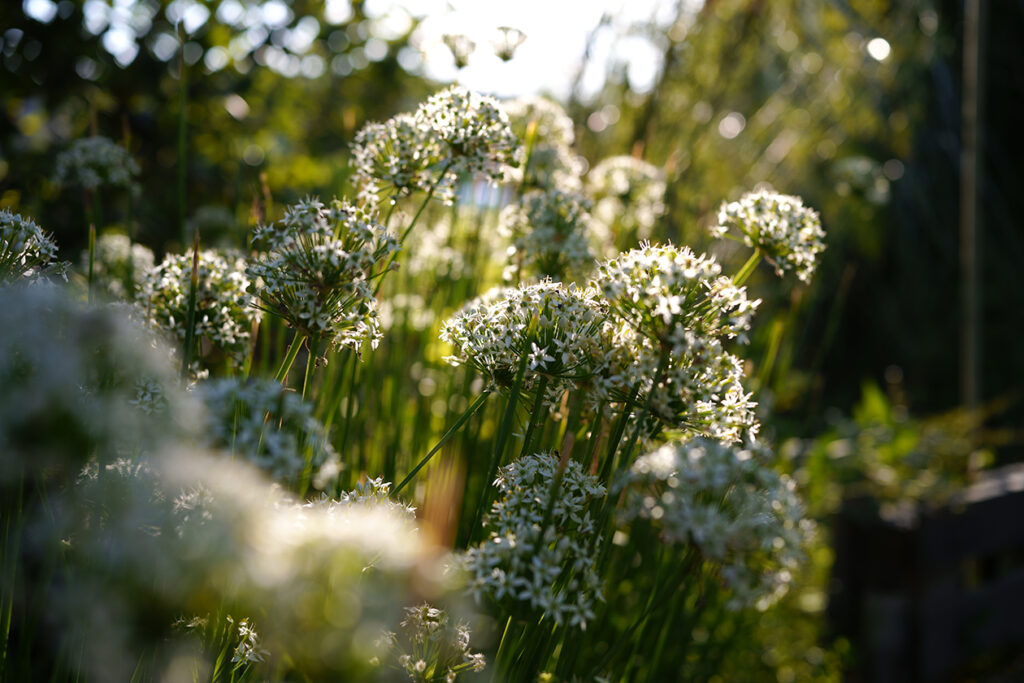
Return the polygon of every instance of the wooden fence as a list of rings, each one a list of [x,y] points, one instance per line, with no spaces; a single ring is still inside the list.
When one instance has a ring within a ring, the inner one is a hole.
[[[972,679],[1012,667],[1022,678],[997,676],[991,680],[1024,680],[1024,670],[1018,669],[1024,656],[1024,464],[990,471],[945,506],[929,510],[910,505],[881,512],[867,500],[846,502],[834,523],[835,561],[830,589],[829,618],[837,634],[850,638],[856,656],[847,680],[886,683],[926,683]]]

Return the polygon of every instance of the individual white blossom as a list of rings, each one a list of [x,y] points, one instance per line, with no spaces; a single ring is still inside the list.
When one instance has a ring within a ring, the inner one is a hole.
[[[663,542],[675,546],[693,545],[702,559],[714,565],[722,581],[731,589],[728,605],[735,610],[751,606],[763,611],[786,593],[805,557],[804,550],[815,528],[806,518],[793,481],[772,469],[763,445],[727,446],[714,440],[698,438],[683,442],[673,442],[637,459],[617,488],[623,491],[619,512],[620,526],[630,526],[642,520],[655,526]]]
[[[207,446],[229,452],[254,464],[278,482],[297,488],[307,475],[315,488],[322,489],[333,483],[340,469],[340,460],[330,443],[323,425],[313,416],[313,406],[272,379],[247,379],[227,378],[199,383],[195,389],[204,406],[204,439]]]
[[[619,243],[648,239],[651,235],[655,225],[666,211],[664,200],[666,189],[665,174],[662,170],[648,163],[630,156],[613,156],[603,160],[591,169],[587,176],[587,191],[594,200],[593,215]]]
[[[266,242],[269,251],[257,257],[249,266],[248,275],[259,282],[257,293],[260,307],[281,317],[302,335],[324,341],[335,348],[345,346],[358,350],[366,340],[375,348],[381,337],[374,295],[377,277],[382,277],[388,257],[399,248],[396,240],[366,210],[336,199],[326,206],[318,200],[310,198],[288,208],[282,220],[256,229],[253,242]]]
[[[605,489],[596,476],[586,473],[578,462],[571,460],[560,461],[557,453],[541,453],[523,457],[501,469],[495,482],[499,494],[484,522],[489,533],[486,539],[466,551],[460,562],[469,575],[468,588],[478,601],[486,597],[508,606],[513,612],[527,608],[556,622],[584,629],[593,618],[596,603],[603,599],[592,543],[597,530],[589,510],[591,501],[605,495]]]
[[[557,188],[569,191],[578,191],[582,189],[581,177],[585,168],[585,161],[572,150],[575,138],[573,121],[560,105],[551,100],[537,96],[524,96],[501,103],[509,118],[511,127],[522,143],[517,153],[517,164],[508,168],[506,181],[518,185],[524,190],[535,189],[547,190]]]
[[[30,280],[49,275],[63,275],[63,264],[57,263],[57,245],[53,238],[31,219],[12,212],[6,209],[0,209],[0,284],[12,282],[23,278]]]
[[[557,409],[563,393],[574,388],[600,371],[604,362],[600,333],[605,317],[603,302],[595,290],[545,280],[539,283],[504,289],[496,289],[469,303],[443,325],[440,337],[453,346],[453,354],[445,359],[453,365],[467,364],[482,374],[493,388],[509,388],[514,382],[521,360],[526,362],[522,386],[524,393],[534,391],[542,377],[548,378],[544,404],[553,410]]]
[[[439,139],[413,115],[404,113],[395,116],[383,123],[372,122],[365,125],[356,135],[352,150],[353,181],[358,191],[358,199],[365,204],[374,205],[406,196],[417,191],[427,192],[434,188],[434,197],[446,203],[453,201],[457,175],[450,170],[442,175],[441,160],[443,149]]]
[[[460,673],[468,671],[481,672],[487,666],[484,654],[471,652],[471,632],[467,623],[453,622],[446,610],[424,603],[403,610],[405,615],[397,632],[385,632],[382,642],[389,649],[396,668],[403,670],[410,680],[419,683],[444,680],[446,683],[456,681]]]
[[[505,279],[550,277],[559,280],[572,278],[590,270],[594,264],[594,257],[589,246],[593,231],[589,210],[589,200],[580,193],[553,189],[545,191],[530,191],[503,209],[499,219],[498,233],[510,241]]]
[[[441,145],[439,162],[442,167],[458,175],[482,175],[497,183],[503,178],[506,166],[514,164],[516,151],[519,142],[509,126],[508,116],[494,98],[475,93],[460,86],[451,86],[432,96],[422,103],[414,114],[417,125],[430,133]]]
[[[107,233],[96,239],[93,260],[93,281],[98,287],[102,287],[114,299],[124,299],[137,289],[143,278],[154,266],[154,254],[149,248],[136,242],[133,243],[127,235],[112,233]],[[89,252],[84,250],[80,259],[80,267],[83,272],[88,272]]]
[[[205,250],[199,252],[194,334],[203,352],[200,359],[206,369],[226,361],[236,368],[242,367],[250,351],[252,326],[260,317],[260,311],[253,306],[253,298],[249,293],[250,281],[246,274],[246,263],[244,259],[229,252]],[[136,301],[143,308],[150,324],[169,333],[180,343],[187,339],[188,309],[193,253],[181,254],[168,254],[162,262],[143,276],[136,294]]]
[[[57,155],[55,181],[60,186],[79,186],[90,191],[95,191],[103,187],[133,188],[134,178],[140,174],[140,168],[126,149],[107,138],[100,136],[77,139],[64,151]]]
[[[722,204],[718,214],[718,225],[711,227],[712,236],[723,237],[732,228],[741,233],[744,244],[759,250],[774,267],[777,275],[781,278],[787,271],[794,271],[800,280],[809,282],[816,267],[817,257],[825,249],[824,234],[818,213],[810,207],[805,207],[800,197],[784,195],[765,190],[746,193],[739,201]]]
[[[237,626],[232,616],[227,616],[227,621],[236,627],[237,644],[233,650],[231,662],[236,663],[264,663],[271,654],[262,644],[261,638],[253,626],[250,618],[243,618],[237,621]]]

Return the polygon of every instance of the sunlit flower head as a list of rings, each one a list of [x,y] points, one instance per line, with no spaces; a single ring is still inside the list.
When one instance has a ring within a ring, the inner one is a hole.
[[[503,389],[512,386],[521,363],[525,362],[522,389],[527,393],[535,390],[542,380],[546,383],[545,402],[550,409],[556,409],[565,390],[574,388],[594,375],[604,363],[599,335],[605,316],[603,305],[596,291],[550,281],[495,290],[469,303],[443,325],[440,338],[453,346],[453,354],[447,360],[454,365],[467,364],[482,374],[494,388]]]
[[[589,210],[589,200],[580,193],[553,189],[545,191],[532,191],[503,209],[499,219],[499,234],[511,242],[508,252],[509,263],[506,269],[506,279],[526,279],[549,277],[559,280],[577,277],[591,270],[594,264],[594,257],[591,251],[592,227]]]
[[[556,453],[541,453],[523,457],[501,469],[495,483],[500,493],[484,523],[490,535],[479,544],[467,550],[461,561],[469,575],[469,589],[478,600],[486,597],[505,605],[513,613],[543,614],[557,623],[584,628],[593,617],[596,603],[602,599],[601,584],[591,543],[597,530],[589,509],[591,500],[604,496],[605,490],[596,476],[586,473],[577,461],[561,461]],[[555,477],[561,478],[552,492]]]
[[[695,439],[685,442],[673,442],[637,459],[617,488],[624,491],[619,513],[620,524],[627,526],[643,521],[655,525],[664,543],[678,546],[693,545],[704,560],[718,566],[720,577],[732,591],[728,603],[733,609],[751,606],[764,610],[787,592],[796,571],[805,559],[804,550],[813,532],[813,524],[806,518],[792,479],[774,472],[762,446],[726,446],[713,440]]]
[[[800,280],[809,282],[816,267],[817,256],[825,249],[824,234],[818,213],[810,207],[805,207],[800,197],[784,195],[769,191],[758,191],[745,194],[738,202],[723,203],[718,214],[718,225],[711,227],[712,236],[723,237],[732,227],[741,234],[744,243],[759,250],[774,266],[776,274],[781,277],[788,271],[794,271]]]
[[[316,199],[307,199],[288,208],[284,219],[256,229],[252,242],[267,244],[268,252],[260,255],[249,265],[248,276],[259,281],[257,292],[260,307],[281,317],[301,334],[323,341],[334,347],[346,346],[358,350],[367,340],[375,347],[380,338],[374,294],[376,278],[383,276],[388,257],[399,248],[397,242],[366,210],[336,199],[326,206]]]
[[[639,247],[599,263],[593,281],[609,300],[612,309],[639,332],[656,340],[667,341],[676,328],[685,328],[706,335],[746,341],[751,317],[761,301],[747,299],[745,288],[734,286],[728,278],[721,276],[721,267],[712,256],[696,254],[688,248],[644,243]]]
[[[515,164],[515,155],[519,142],[509,126],[508,116],[494,98],[475,93],[459,86],[452,86],[432,96],[417,109],[415,116],[418,125],[431,133],[442,144],[440,164],[458,175],[482,175],[497,183],[502,179],[506,166]]]
[[[79,186],[87,190],[94,191],[104,187],[131,188],[141,170],[128,151],[108,138],[100,136],[77,139],[64,151],[57,155],[55,181],[60,186]]]
[[[400,114],[383,123],[368,123],[357,133],[352,150],[352,164],[355,170],[353,182],[357,189],[359,200],[368,205],[377,205],[387,200],[394,200],[418,191],[427,192],[434,188],[434,197],[446,203],[453,201],[457,175],[450,170],[442,176],[439,163],[443,149],[436,137],[412,114]]]
[[[250,281],[246,274],[246,260],[229,252],[206,250],[199,252],[194,335],[199,342],[201,353],[198,359],[208,369],[226,362],[236,368],[241,368],[250,352],[252,324],[260,318],[260,311],[253,306],[253,298],[249,293]],[[187,333],[190,284],[193,262],[193,253],[181,254],[168,254],[162,262],[143,276],[136,294],[136,300],[152,325],[169,333],[180,343],[185,341]]]

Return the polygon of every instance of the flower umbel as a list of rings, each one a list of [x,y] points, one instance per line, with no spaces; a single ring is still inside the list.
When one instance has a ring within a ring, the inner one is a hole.
[[[53,271],[61,274],[61,264],[56,263],[57,246],[53,238],[31,219],[13,213],[6,209],[0,209],[0,283],[5,283],[24,278],[32,279]]]
[[[280,316],[302,335],[324,341],[335,347],[349,346],[357,351],[366,340],[375,348],[380,338],[372,280],[383,275],[384,264],[390,254],[398,250],[397,241],[365,210],[335,198],[328,206],[311,198],[289,207],[283,220],[255,230],[253,242],[265,241],[270,251],[259,256],[248,268],[248,275],[261,283],[257,288],[260,308]]]
[[[759,250],[773,264],[776,273],[780,278],[788,271],[794,271],[800,280],[809,282],[816,267],[817,257],[825,248],[823,231],[818,213],[810,207],[805,207],[800,197],[784,195],[768,191],[758,191],[745,194],[739,201],[723,204],[718,213],[718,225],[711,228],[711,234],[716,237],[723,237],[731,227],[741,233],[744,243]]]
[[[605,495],[605,488],[576,461],[559,459],[557,453],[542,453],[521,458],[502,468],[495,482],[500,494],[484,521],[490,532],[487,539],[466,551],[462,561],[469,574],[469,589],[478,600],[485,596],[508,606],[512,613],[543,613],[557,623],[585,628],[588,620],[593,619],[595,602],[602,599],[601,584],[590,542],[597,529],[588,509],[590,500]]]
[[[803,550],[813,533],[813,524],[804,518],[802,504],[795,491],[795,482],[772,469],[766,449],[760,445],[728,446],[711,440],[698,438],[685,442],[670,443],[638,459],[617,488],[625,492],[619,518],[622,525],[631,525],[643,520],[654,524],[666,545],[695,545],[704,560],[718,566],[721,577],[733,592],[727,604],[734,609],[752,606],[764,610],[786,593],[793,579],[793,573],[805,559]]]
[[[508,206],[502,211],[499,221],[499,233],[513,242],[508,251],[510,263],[506,269],[506,279],[521,279],[525,276],[548,277],[559,280],[584,273],[593,266],[594,259],[589,246],[592,231],[588,200],[581,193],[552,189],[545,191],[532,191],[523,196],[519,201]]]
[[[253,323],[260,318],[260,311],[252,306],[252,296],[247,291],[251,283],[245,273],[246,265],[242,257],[229,253],[206,249],[198,254],[198,279],[194,333],[203,348],[202,359],[207,368],[225,361],[240,369],[248,355]],[[172,334],[181,342],[187,336],[188,303],[193,254],[169,254],[162,263],[143,276],[136,298],[151,324]]]
[[[105,186],[131,189],[133,180],[140,172],[138,165],[127,150],[102,135],[75,140],[68,148],[57,156],[55,178],[57,185],[76,185],[93,192]]]

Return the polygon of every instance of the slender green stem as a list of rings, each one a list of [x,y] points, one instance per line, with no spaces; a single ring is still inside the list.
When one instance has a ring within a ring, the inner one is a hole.
[[[462,415],[442,437],[439,441],[427,454],[406,476],[392,491],[390,495],[395,495],[428,463],[435,453],[441,449],[463,426],[484,403],[489,396],[489,392],[483,392],[467,409]]]
[[[738,287],[744,283],[754,271],[756,267],[762,259],[762,254],[759,248],[755,248],[754,251],[745,263],[733,278],[733,284]]]
[[[443,168],[437,179],[430,187],[424,199],[410,223],[403,232],[399,241],[399,246],[403,245],[406,239],[424,211],[450,168],[452,162],[450,160]],[[398,252],[394,251],[391,255],[382,273],[387,273],[397,256]],[[375,297],[379,291],[384,281],[383,276],[379,279],[374,292]]]
[[[532,453],[533,444],[538,425],[544,422],[546,417],[546,413],[543,406],[543,402],[549,379],[546,375],[543,375],[535,388],[536,394],[534,402],[532,407],[526,432],[524,437],[523,444],[520,454],[521,457]]]
[[[199,230],[194,233],[193,252],[193,262],[190,280],[187,315],[186,335],[184,344],[181,373],[182,379],[187,379],[195,344],[195,325],[198,283],[198,268]]]
[[[320,350],[321,341],[319,336],[312,336],[307,338],[308,346],[308,354],[305,374],[303,381],[301,397],[305,400],[311,388],[312,382],[312,378],[317,362]]]
[[[95,256],[96,234],[96,227],[94,222],[90,222],[88,234],[88,262],[87,301],[90,305],[93,300],[94,262]]]
[[[480,498],[475,510],[472,524],[467,531],[467,540],[471,540],[480,525],[484,509],[487,505],[491,486],[504,453],[506,444],[511,431],[526,369],[527,361],[527,353],[522,353],[516,377],[511,390],[495,442],[491,460],[489,464],[487,475],[483,482]]]
[[[177,147],[177,194],[180,237],[182,245],[187,244],[186,212],[186,195],[187,109],[188,91],[187,93],[186,63],[184,57],[184,37],[179,26],[179,74],[179,101]]]
[[[297,331],[288,350],[275,376],[275,380],[279,382],[284,383],[291,368],[301,348],[304,338]]]

